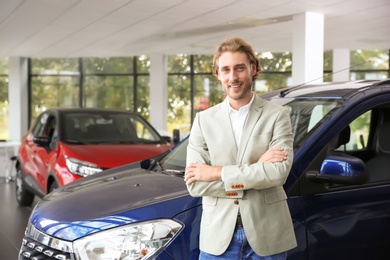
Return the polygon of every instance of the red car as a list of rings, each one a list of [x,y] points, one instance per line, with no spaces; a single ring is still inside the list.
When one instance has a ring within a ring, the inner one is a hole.
[[[163,138],[147,121],[137,114],[125,111],[85,108],[59,108],[45,111],[37,118],[32,127],[23,138],[18,152],[16,166],[17,170],[16,179],[16,197],[19,204],[23,206],[28,206],[32,204],[35,195],[42,197],[59,187],[86,176],[108,169],[155,156],[163,153],[173,147],[167,138]]]

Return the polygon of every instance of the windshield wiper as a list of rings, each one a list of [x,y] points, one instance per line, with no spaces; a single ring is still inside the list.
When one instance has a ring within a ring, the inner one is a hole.
[[[167,175],[184,176],[185,172],[185,170],[169,169],[164,169],[160,162],[158,161],[157,160],[156,164],[158,168],[158,170],[162,173]]]
[[[158,168],[161,172],[164,172],[164,169],[159,161],[157,161],[156,164]]]
[[[115,140],[111,141],[106,141],[103,143],[112,144],[137,144],[137,142],[133,141],[122,141]]]
[[[84,145],[90,144],[92,143],[83,142],[85,141],[73,140],[68,140],[70,139],[64,141],[67,143],[75,144],[79,144]]]

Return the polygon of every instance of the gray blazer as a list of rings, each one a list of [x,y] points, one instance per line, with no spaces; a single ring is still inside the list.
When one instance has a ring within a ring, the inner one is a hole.
[[[245,232],[249,243],[254,251],[261,256],[266,256],[289,250],[297,245],[289,209],[286,202],[287,197],[282,186],[285,182],[290,170],[293,159],[293,137],[288,110],[278,105],[262,99],[256,95],[245,123],[240,143],[238,149],[236,146],[227,106],[224,102],[197,114],[192,127],[187,150],[187,165],[192,162],[203,163],[214,166],[224,166],[224,181],[204,182],[194,182],[188,186],[189,193],[195,197],[203,196],[203,210],[200,233],[200,249],[210,254],[221,255],[227,248],[234,232],[237,215],[240,211]],[[271,146],[284,148],[289,157],[286,161],[277,163],[257,163],[257,161]]]

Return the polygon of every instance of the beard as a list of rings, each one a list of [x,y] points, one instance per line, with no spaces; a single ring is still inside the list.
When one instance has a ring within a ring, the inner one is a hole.
[[[233,82],[229,82],[225,88],[228,90],[226,92],[229,97],[234,100],[240,100],[246,97],[251,96],[252,88],[252,82],[245,82],[239,81],[235,81]],[[237,88],[233,87],[235,86],[240,86]]]

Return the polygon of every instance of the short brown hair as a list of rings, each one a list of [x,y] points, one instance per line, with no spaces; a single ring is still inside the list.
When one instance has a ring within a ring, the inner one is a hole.
[[[242,52],[246,54],[250,62],[250,64],[254,64],[256,67],[256,73],[257,74],[253,75],[252,80],[256,79],[260,71],[260,67],[259,60],[258,60],[254,51],[250,44],[240,38],[228,38],[230,39],[226,39],[220,43],[216,50],[213,60],[213,74],[218,77],[218,70],[219,68],[217,64],[218,62],[219,57],[225,52]]]

